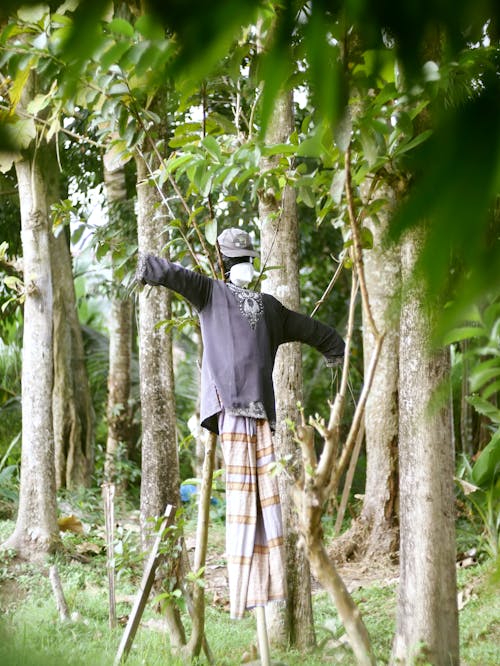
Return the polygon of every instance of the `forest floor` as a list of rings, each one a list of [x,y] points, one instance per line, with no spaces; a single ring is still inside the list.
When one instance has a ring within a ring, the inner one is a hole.
[[[117,522],[117,608],[120,624],[115,630],[108,629],[108,602],[104,534],[101,516],[89,515],[73,506],[72,510],[82,518],[83,532],[79,534],[70,531],[62,533],[64,552],[55,558],[72,618],[71,622],[61,623],[47,575],[47,566],[19,562],[8,556],[0,560],[0,631],[7,639],[0,635],[0,665],[45,666],[111,666],[129,612],[139,586],[142,563],[139,552],[137,511]],[[206,632],[218,666],[234,666],[255,657],[255,621],[251,612],[240,622],[230,621],[228,610],[228,586],[225,562],[225,528],[219,512],[214,512],[211,520],[206,568]],[[458,569],[461,640],[461,666],[498,666],[500,662],[500,596],[491,561]],[[338,567],[339,572],[360,609],[372,641],[378,664],[388,664],[394,630],[398,575],[398,566],[371,559],[368,563],[349,562]],[[272,648],[273,660],[292,666],[322,666],[327,663],[354,666],[355,662],[332,602],[316,582],[312,580],[314,620],[318,647],[306,653]],[[150,599],[126,666],[183,665],[178,659],[168,655],[168,632],[154,602]],[[185,525],[186,543],[189,554],[194,552],[195,521],[188,518]],[[14,521],[0,521],[0,543],[13,529]],[[184,612],[184,621],[190,625]]]

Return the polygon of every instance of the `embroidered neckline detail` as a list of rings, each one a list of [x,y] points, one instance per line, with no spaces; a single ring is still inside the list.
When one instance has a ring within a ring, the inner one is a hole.
[[[241,314],[247,319],[252,329],[255,330],[256,327],[263,314],[264,310],[262,295],[259,293],[250,291],[236,286],[231,283],[227,283],[227,285],[234,295],[236,296]]]

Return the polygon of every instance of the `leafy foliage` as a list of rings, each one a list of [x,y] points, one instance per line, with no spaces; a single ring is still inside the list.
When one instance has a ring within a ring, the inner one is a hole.
[[[463,473],[469,484],[464,486],[464,501],[472,507],[475,514],[480,519],[484,548],[490,557],[497,558],[500,551],[500,411],[498,407],[498,397],[500,389],[500,304],[498,294],[494,294],[483,308],[475,308],[470,314],[466,325],[450,331],[447,342],[455,342],[467,339],[474,342],[465,354],[472,360],[469,382],[471,394],[467,399],[477,412],[488,420],[491,438],[473,462],[463,458]]]

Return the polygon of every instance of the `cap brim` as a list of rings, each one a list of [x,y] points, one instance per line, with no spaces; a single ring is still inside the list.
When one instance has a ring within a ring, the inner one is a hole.
[[[241,248],[236,249],[232,248],[228,248],[220,244],[220,250],[223,255],[231,258],[238,257],[244,257],[246,256],[257,257],[260,255],[254,250]]]

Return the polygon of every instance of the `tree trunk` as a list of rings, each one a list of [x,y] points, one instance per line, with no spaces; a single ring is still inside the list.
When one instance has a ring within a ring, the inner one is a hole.
[[[177,507],[179,503],[179,468],[176,435],[176,421],[173,370],[172,343],[171,335],[165,327],[158,327],[157,323],[171,319],[171,296],[169,290],[162,288],[146,288],[140,294],[139,337],[141,395],[142,437],[141,523],[144,536],[148,531],[146,522],[149,517],[161,515],[167,503]],[[161,254],[165,241],[163,225],[158,216],[159,195],[155,187],[149,184],[146,166],[141,158],[137,161],[138,195],[138,226],[139,252]]]
[[[21,210],[22,239],[25,283],[24,322],[22,364],[22,444],[19,507],[15,531],[2,547],[16,549],[20,557],[29,559],[55,551],[59,541],[57,520],[52,409],[53,368],[52,329],[53,300],[50,246],[51,227],[48,207],[45,160],[46,144],[42,143],[35,151],[27,153],[16,164]]]
[[[52,277],[54,288],[54,339],[53,343],[54,363],[54,384],[52,401],[54,430],[56,483],[57,487],[75,488],[80,486],[89,487],[93,468],[94,415],[85,360],[83,341],[77,310],[70,251],[65,234],[61,232],[58,237],[51,239]],[[53,165],[52,172],[57,173],[57,165]]]
[[[280,267],[270,271],[262,284],[262,291],[273,295],[289,308],[297,310],[299,306],[299,261],[298,224],[295,191],[290,187],[285,187],[282,194],[283,200],[280,205],[274,191],[266,191],[260,195],[259,212],[262,225],[261,242],[261,263],[267,266]],[[269,622],[272,626],[272,634],[301,649],[315,643],[313,623],[309,564],[302,549],[298,547],[298,531],[289,484],[282,474],[279,479],[285,538],[288,597],[285,611],[272,612],[279,607],[276,603],[268,607]],[[276,395],[277,421],[274,441],[278,460],[290,455],[297,458],[297,448],[286,420],[298,421],[297,403],[302,399],[302,364],[300,343],[281,345],[277,355],[274,372],[274,383]],[[285,93],[278,98],[266,139],[269,144],[285,142],[293,130],[293,102],[292,93]],[[273,167],[275,158],[261,160],[263,172]]]
[[[151,527],[150,518],[162,515],[167,503],[177,507],[179,503],[180,476],[176,436],[176,422],[172,346],[172,337],[165,327],[157,327],[158,323],[171,319],[171,294],[166,288],[146,288],[141,291],[139,301],[139,343],[141,414],[142,420],[142,466],[140,519],[143,544],[146,548]],[[166,240],[163,223],[158,214],[161,209],[161,198],[157,190],[149,181],[149,172],[143,159],[139,156],[136,161],[137,165],[138,227],[138,246],[140,252],[161,255]],[[185,644],[185,637],[177,607],[168,603],[166,610],[173,645]]]
[[[132,416],[130,405],[132,343],[132,320],[133,308],[131,299],[120,295],[115,274],[113,274],[113,282],[114,292],[112,298],[109,325],[109,363],[108,386],[107,419],[108,429],[104,475],[107,482],[124,481],[116,478],[117,464],[117,456],[125,454],[129,447]],[[120,212],[120,204],[127,203],[127,193],[124,167],[110,171],[105,165],[104,172],[104,180],[110,220]]]
[[[365,410],[366,472],[365,493],[361,515],[347,534],[363,556],[371,560],[394,553],[398,547],[398,371],[400,282],[401,278],[399,249],[393,245],[388,245],[384,240],[394,201],[394,194],[388,186],[376,192],[376,196],[388,199],[389,203],[378,213],[378,221],[366,217],[362,225],[369,229],[373,236],[373,248],[363,252],[364,269],[371,311],[377,327],[385,336]],[[363,325],[364,364],[367,368],[373,354],[375,341],[370,327],[364,316]]]
[[[402,241],[402,280],[403,288],[400,341],[399,430],[400,482],[400,580],[396,632],[393,648],[393,663],[413,664],[420,657],[436,666],[458,665],[458,620],[456,596],[454,498],[453,485],[454,457],[449,395],[446,391],[449,380],[449,355],[446,349],[431,350],[431,331],[438,304],[425,301],[421,285],[415,277],[414,268],[423,244],[423,234],[420,230],[409,233]]]

